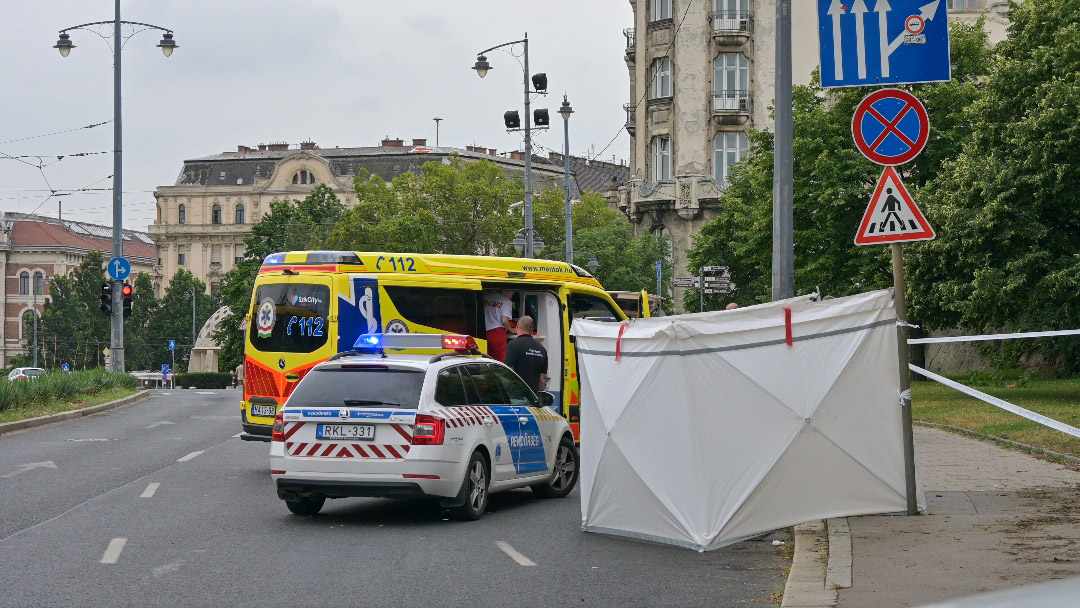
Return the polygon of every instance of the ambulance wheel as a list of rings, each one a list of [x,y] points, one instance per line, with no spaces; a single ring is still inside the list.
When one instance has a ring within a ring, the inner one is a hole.
[[[564,436],[557,449],[552,476],[548,482],[531,486],[534,493],[542,498],[561,498],[567,496],[573,489],[577,483],[579,464],[579,453],[571,437]]]
[[[318,514],[325,502],[325,497],[302,497],[292,500],[285,500],[288,509],[294,514],[304,516],[312,516]]]
[[[455,519],[466,521],[480,520],[486,510],[488,499],[489,475],[487,461],[481,453],[478,451],[473,453],[466,470],[459,497],[463,502],[451,511]]]

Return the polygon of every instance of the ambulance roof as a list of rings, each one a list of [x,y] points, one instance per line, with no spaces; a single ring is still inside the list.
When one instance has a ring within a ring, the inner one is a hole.
[[[299,272],[384,273],[442,275],[480,278],[572,282],[599,288],[600,284],[589,272],[575,265],[560,261],[510,257],[374,252],[334,251],[294,251],[274,253],[264,259],[260,273],[288,270]]]

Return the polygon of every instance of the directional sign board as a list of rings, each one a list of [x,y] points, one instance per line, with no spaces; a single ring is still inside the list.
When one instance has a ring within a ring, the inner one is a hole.
[[[676,287],[697,287],[699,284],[699,277],[676,277],[673,282]]]
[[[131,264],[129,260],[123,257],[114,257],[109,260],[107,268],[109,276],[116,281],[122,281],[127,279],[131,273]]]
[[[878,165],[893,166],[910,162],[925,148],[929,134],[929,119],[925,107],[918,98],[904,90],[888,88],[875,91],[864,98],[857,107],[852,118],[852,136],[857,148],[867,158]]]
[[[941,0],[817,0],[820,50],[821,80],[823,88],[947,81],[951,78],[950,56],[946,1]]]
[[[704,266],[701,271],[706,274],[714,273],[719,274],[727,274],[729,271],[729,267],[725,266]]]
[[[872,245],[927,240],[935,239],[936,234],[925,218],[913,199],[894,168],[886,167],[881,175],[861,222],[854,241],[855,245]]]

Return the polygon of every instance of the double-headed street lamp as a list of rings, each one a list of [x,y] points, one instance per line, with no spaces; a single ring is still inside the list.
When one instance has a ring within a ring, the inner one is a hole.
[[[531,133],[533,129],[546,129],[549,124],[549,114],[547,109],[537,109],[534,114],[530,114],[531,94],[547,94],[547,77],[545,73],[530,74],[529,68],[528,39],[527,35],[521,40],[508,42],[480,51],[473,68],[481,79],[493,68],[484,54],[497,49],[517,44],[523,44],[524,100],[524,128],[521,127],[521,119],[516,110],[507,111],[504,115],[504,122],[508,132],[524,131],[525,137],[524,168],[525,191],[524,196],[524,257],[532,257],[536,254],[534,239],[532,197],[532,150]],[[536,127],[531,126],[535,118]]]
[[[155,30],[164,32],[158,45],[165,57],[169,57],[178,46],[170,29],[146,23],[121,20],[120,0],[115,0],[115,20],[86,23],[61,29],[55,47],[62,57],[67,57],[75,46],[68,32],[85,29],[99,35],[92,27],[111,24],[113,28],[112,45],[114,67],[113,71],[114,115],[114,165],[112,186],[113,195],[112,258],[123,257],[122,226],[122,138],[121,93],[121,51],[125,41],[144,31]],[[110,348],[112,370],[119,372],[124,372],[123,304],[122,281],[114,280],[112,290],[112,314]],[[122,36],[121,25],[133,26],[139,28],[127,36]]]

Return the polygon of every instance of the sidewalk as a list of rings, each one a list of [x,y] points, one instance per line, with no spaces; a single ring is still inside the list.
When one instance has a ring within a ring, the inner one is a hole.
[[[1080,471],[1037,459],[1017,451],[935,429],[915,427],[916,462],[919,482],[926,495],[929,513],[923,517],[875,516],[849,518],[853,558],[853,587],[840,590],[838,607],[847,608],[886,608],[911,606],[1029,583],[1080,575]]]

